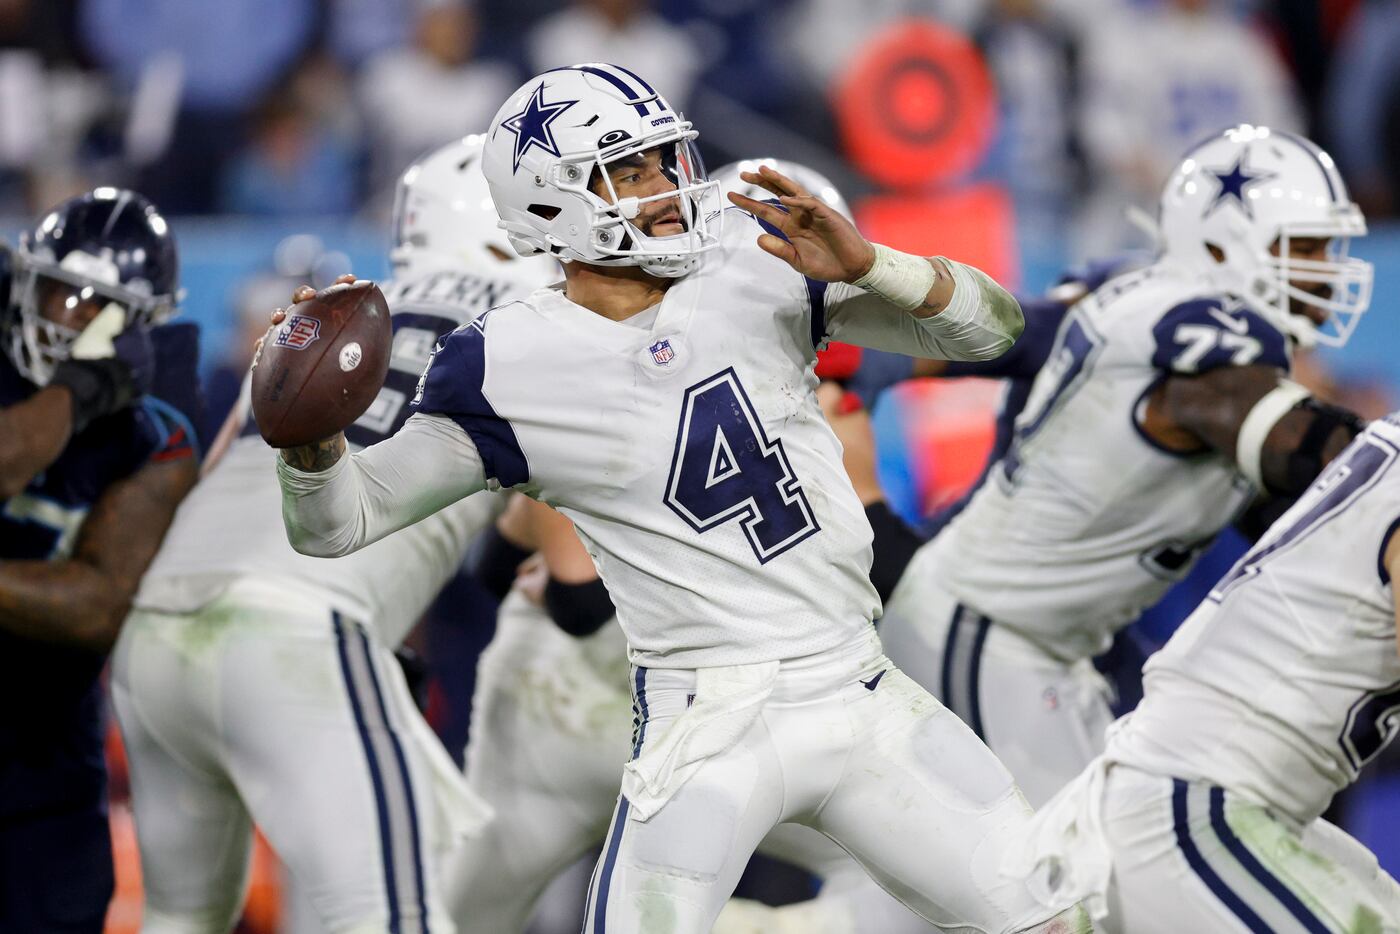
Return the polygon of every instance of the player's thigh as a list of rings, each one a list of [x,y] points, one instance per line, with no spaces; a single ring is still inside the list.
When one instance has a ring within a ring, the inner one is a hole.
[[[147,931],[207,931],[227,929],[236,918],[243,899],[252,839],[251,821],[219,758],[219,726],[209,714],[209,694],[200,687],[214,681],[214,656],[191,658],[173,633],[202,623],[198,617],[133,613],[126,623],[114,656],[111,692],[127,760],[145,900],[143,929]]]
[[[394,657],[355,623],[327,612],[323,626],[292,628],[280,638],[249,638],[225,652],[224,713],[237,724],[229,728],[227,742],[228,771],[257,824],[307,893],[328,932],[385,929],[415,931],[429,922],[446,927],[437,887],[435,855],[443,843],[436,835],[445,819],[437,807],[436,778],[411,719],[417,717]]]
[[[1102,751],[1106,727],[1112,722],[1108,686],[1087,659],[1068,665],[1046,655],[1027,639],[962,605],[940,588],[931,574],[901,584],[881,627],[881,638],[892,661],[963,719],[1005,764],[1034,808],[1043,805]]]
[[[648,934],[660,930],[677,934],[707,934],[734,888],[758,842],[782,816],[783,796],[781,769],[766,727],[760,718],[734,747],[705,760],[657,811],[643,821],[624,795],[620,797],[590,885],[585,930],[602,934]],[[648,692],[650,719],[644,722],[640,751],[645,754],[649,743],[661,740],[675,715],[686,708],[685,689]]]
[[[1269,930],[1279,932],[1390,930],[1400,924],[1392,904],[1374,876],[1356,871],[1356,863],[1306,845],[1303,838],[1263,808],[1216,787],[1115,768],[1109,776],[1103,813],[1104,828],[1112,847],[1114,868],[1109,928],[1134,934],[1189,930],[1234,931]]]
[[[934,924],[955,929],[961,924],[990,931],[1017,930],[1049,917],[1020,883],[1001,878],[998,867],[1015,831],[1024,825],[1032,813],[1007,770],[963,722],[895,667],[886,671],[875,690],[852,696],[848,702],[850,717],[862,727],[839,784],[810,823],[845,847],[885,889]]]

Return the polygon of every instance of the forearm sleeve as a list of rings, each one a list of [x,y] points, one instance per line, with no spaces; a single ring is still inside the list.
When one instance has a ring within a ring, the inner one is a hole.
[[[826,334],[830,339],[913,356],[952,360],[991,360],[1008,351],[1025,326],[1020,305],[1013,296],[978,269],[941,257],[954,275],[954,294],[948,306],[936,315],[924,319],[893,305],[879,296],[844,283],[833,283],[826,293]]]
[[[331,468],[318,472],[304,472],[277,458],[278,478],[282,488],[283,516],[289,540],[296,551],[321,558],[346,555],[420,520],[466,496],[487,488],[482,459],[468,435],[450,418],[420,415],[413,415],[395,435],[360,452],[341,457]]]

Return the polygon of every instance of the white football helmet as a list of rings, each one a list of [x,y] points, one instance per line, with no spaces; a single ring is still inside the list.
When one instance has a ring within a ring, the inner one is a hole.
[[[711,176],[724,193],[733,192],[758,200],[768,200],[775,197],[766,190],[743,181],[740,177],[740,172],[757,172],[760,167],[765,165],[792,179],[808,191],[854,223],[855,219],[845,198],[828,178],[815,170],[796,162],[770,157],[738,160],[714,171]]]
[[[722,213],[717,184],[709,181],[693,144],[698,133],[647,82],[623,67],[601,63],[588,63],[551,70],[531,79],[507,100],[491,123],[483,156],[483,169],[504,230],[519,254],[549,253],[564,261],[580,261],[596,265],[634,265],[653,275],[671,278],[685,275],[696,266],[700,254],[718,245]],[[614,160],[662,146],[663,167],[678,189],[642,198],[618,199],[605,165]],[[646,203],[678,198],[685,233],[651,238],[632,223]],[[609,194],[606,198],[595,193],[590,185],[599,178]]]
[[[1160,224],[1165,257],[1199,273],[1217,287],[1232,293],[1306,347],[1318,343],[1341,347],[1370,303],[1374,270],[1370,263],[1348,256],[1350,238],[1366,235],[1366,224],[1329,155],[1307,139],[1262,127],[1240,124],[1192,149],[1167,182],[1160,205]],[[1289,258],[1291,238],[1325,238],[1329,240],[1325,261]],[[1320,325],[1304,314],[1291,313],[1295,303],[1317,310],[1326,319]],[[1306,289],[1309,285],[1323,285],[1320,295]],[[1219,260],[1210,252],[1212,246],[1223,255]]]
[[[501,279],[515,280],[532,289],[557,278],[558,265],[546,257],[521,257],[514,249],[500,225],[480,164],[485,136],[477,134],[448,143],[424,155],[402,174],[397,188],[392,222],[393,242],[390,257],[395,279],[410,280],[441,270],[462,270]]]

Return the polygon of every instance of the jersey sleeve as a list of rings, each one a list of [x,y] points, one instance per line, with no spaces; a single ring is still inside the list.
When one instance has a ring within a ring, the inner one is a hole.
[[[485,390],[488,313],[449,334],[438,343],[419,382],[413,402],[418,414],[446,416],[463,429],[471,439],[479,453],[487,480],[505,488],[526,482],[530,475],[528,461],[511,424],[497,413]]]
[[[151,391],[140,401],[141,417],[154,429],[156,440],[150,461],[161,462],[200,457],[203,445],[194,426],[204,424],[204,402],[198,373],[199,351],[199,327],[191,322],[179,322],[154,328],[150,334],[155,358],[155,373]]]
[[[1152,330],[1153,343],[1152,362],[1154,368],[1171,373],[1190,375],[1206,372],[1226,366],[1272,366],[1287,370],[1290,366],[1286,337],[1254,311],[1238,308],[1227,310],[1225,303],[1218,299],[1204,298],[1181,303],[1163,315]]]
[[[949,378],[968,376],[1016,379],[1033,379],[1045,363],[1054,346],[1057,334],[1068,310],[1063,303],[1043,299],[1022,303],[1025,319],[1025,328],[1009,351],[995,359],[983,361],[948,361],[942,374]]]

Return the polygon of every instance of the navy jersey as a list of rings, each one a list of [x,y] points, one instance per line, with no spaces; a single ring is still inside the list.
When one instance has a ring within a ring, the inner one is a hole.
[[[152,330],[157,370],[154,392],[130,408],[94,421],[70,441],[55,462],[34,478],[23,492],[0,503],[0,560],[62,560],[70,556],[87,513],[110,485],[129,476],[149,462],[198,457],[198,445],[192,426],[198,415],[197,377],[198,331],[194,324],[173,324]],[[78,648],[31,641],[0,631],[0,806],[0,819],[101,801],[104,779],[99,676],[106,656]],[[0,406],[16,405],[37,391],[0,354]]]

